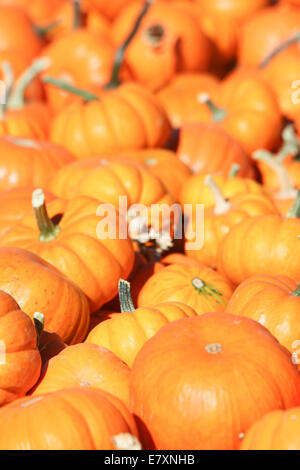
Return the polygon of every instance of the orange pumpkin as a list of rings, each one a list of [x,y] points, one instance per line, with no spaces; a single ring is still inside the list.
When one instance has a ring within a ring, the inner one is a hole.
[[[40,186],[48,190],[50,180],[59,169],[66,164],[74,161],[74,157],[64,147],[45,141],[40,141],[9,136],[0,136],[0,191],[4,191],[9,189],[30,186],[34,187]]]
[[[167,302],[158,304],[152,303],[151,307],[135,309],[131,296],[130,289],[130,284],[122,280],[119,283],[119,291],[121,310],[122,313],[114,313],[104,314],[102,320],[95,328],[91,330],[86,340],[87,343],[93,343],[111,350],[127,364],[131,367],[138,352],[146,341],[158,332],[158,330],[168,323],[176,320],[196,315],[196,313],[191,307],[180,302]]]
[[[273,150],[278,144],[280,140],[280,136],[282,124],[282,116],[279,109],[276,98],[269,86],[262,79],[241,74],[233,74],[222,82],[219,88],[218,92],[212,93],[211,97],[204,93],[199,96],[200,101],[206,104],[208,109],[199,116],[199,120],[206,122],[215,122],[232,136],[239,140],[246,152],[250,154],[257,149],[262,148],[269,150]]]
[[[152,90],[158,90],[167,84],[177,72],[183,72],[206,71],[209,67],[212,53],[210,43],[202,31],[196,17],[191,10],[185,7],[184,3],[174,2],[171,7],[167,2],[157,2],[152,4],[142,21],[140,27],[126,52],[126,59],[135,80]],[[113,23],[112,33],[115,43],[119,46],[126,39],[141,8],[141,1],[131,1],[121,12]]]
[[[224,276],[205,266],[180,265],[174,264],[158,272],[148,279],[144,285],[138,297],[138,307],[147,307],[151,305],[172,301],[185,303],[194,309],[198,315],[214,310],[223,311],[233,291],[230,283]]]
[[[219,312],[181,320],[168,324],[146,343],[138,354],[132,369],[131,378],[131,410],[137,417],[143,446],[147,448],[181,450],[187,449],[214,450],[232,450],[238,448],[242,436],[252,423],[269,411],[279,408],[284,409],[300,404],[300,376],[297,369],[290,360],[290,355],[264,327],[250,319]]]
[[[238,46],[238,60],[239,64],[249,67],[255,67],[262,63],[265,58],[272,52],[274,48],[294,34],[299,31],[300,13],[299,8],[280,4],[263,9],[248,19],[242,26],[239,33]],[[281,74],[286,72],[282,69]]]
[[[268,214],[277,214],[278,211],[271,198],[262,192],[252,193],[242,192],[229,199],[225,199],[222,193],[212,178],[208,175],[205,180],[213,195],[215,202],[214,207],[204,207],[203,234],[203,245],[199,248],[193,248],[193,244],[199,235],[199,224],[200,222],[197,217],[197,213],[193,211],[187,226],[185,235],[186,237],[186,254],[196,259],[201,263],[207,266],[215,267],[217,263],[217,254],[219,245],[226,234],[237,224],[246,218]]]
[[[278,340],[285,347],[293,354],[293,363],[300,363],[300,361],[297,356],[297,348],[300,330],[298,321],[300,296],[300,290],[297,283],[293,280],[283,276],[274,276],[269,274],[267,275],[256,275],[247,279],[238,286],[226,307],[226,311],[233,314],[247,317],[257,321],[267,328]]]
[[[38,56],[41,50],[43,43],[34,30],[33,24],[25,11],[16,6],[4,5],[0,5],[0,50],[15,50],[16,53],[20,54],[28,60],[32,60],[34,57]]]
[[[0,407],[25,395],[35,384],[39,378],[41,366],[41,358],[37,346],[37,337],[34,325],[29,316],[22,311],[16,301],[7,293],[0,291],[0,396]]]
[[[166,111],[171,123],[174,128],[181,128],[183,124],[195,121],[194,117],[198,108],[203,108],[203,104],[198,101],[198,96],[202,91],[209,94],[217,88],[218,80],[214,75],[206,73],[180,73],[175,75],[168,84],[157,92],[158,97],[162,103]]]
[[[289,277],[295,281],[300,283],[300,267],[299,263],[300,251],[299,237],[300,231],[299,208],[300,204],[300,192],[296,201],[289,213],[287,217],[276,215],[267,215],[256,217],[248,218],[236,225],[231,230],[224,238],[219,246],[218,255],[217,266],[220,271],[235,284],[239,284],[249,277],[258,274],[269,274]]]
[[[80,289],[51,265],[32,253],[23,249],[6,247],[0,249],[0,289],[11,295],[18,303],[24,312],[32,318],[36,311],[43,312],[44,318],[44,328],[49,333],[57,333],[65,343],[72,344],[83,341],[86,335],[90,316],[88,301]]]
[[[76,387],[47,394],[22,399],[0,409],[0,419],[7,432],[0,435],[0,449],[13,450],[115,450],[114,437],[129,433],[137,437],[137,432],[133,417],[123,403],[111,394],[96,388]],[[14,422],[13,431],[9,425]]]
[[[58,269],[81,288],[88,298],[91,310],[95,311],[115,296],[117,292],[117,284],[120,277],[128,277],[134,263],[134,253],[132,244],[129,239],[118,239],[119,221],[118,216],[99,214],[99,201],[86,197],[78,197],[68,201],[61,199],[57,199],[49,203],[46,210],[44,196],[42,190],[36,190],[33,194],[33,206],[35,215],[28,214],[10,231],[3,236],[0,242],[2,246],[12,246],[27,249],[40,256]],[[101,223],[104,219],[111,227],[116,228],[116,236],[112,237],[104,229]]]
[[[128,0],[114,0],[110,2],[109,3],[104,0],[91,0],[91,6],[100,12],[109,19],[111,20],[115,18],[123,7],[130,1]]]
[[[294,407],[287,410],[277,410],[271,411],[257,421],[248,429],[243,438],[239,450],[300,450],[300,407]]]
[[[238,174],[245,177],[253,177],[255,173],[253,163],[237,139],[233,137],[227,132],[220,128],[215,124],[208,124],[197,122],[194,123],[184,124],[180,130],[177,154],[181,161],[191,168],[194,173],[214,173],[219,172],[227,177],[234,163],[240,166]]]
[[[64,389],[74,387],[91,387],[99,388],[108,392],[117,397],[128,406],[129,404],[129,381],[130,369],[116,356],[111,352],[104,348],[91,344],[85,343],[67,347],[54,357],[50,359],[45,369],[39,382],[34,389],[33,395],[39,395]]]
[[[255,0],[250,1],[230,0],[225,2],[218,0],[212,0],[208,1],[202,0],[196,0],[196,3],[199,7],[199,20],[204,32],[214,42],[219,54],[219,60],[226,62],[233,60],[236,56],[237,52],[238,38],[238,34],[239,30],[244,23],[262,9],[270,4],[270,0]]]

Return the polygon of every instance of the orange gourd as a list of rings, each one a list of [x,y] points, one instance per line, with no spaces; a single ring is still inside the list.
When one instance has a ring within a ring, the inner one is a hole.
[[[35,384],[39,378],[41,367],[41,358],[37,346],[37,336],[34,325],[29,316],[22,311],[16,301],[6,292],[0,291],[0,360],[0,407],[16,399],[25,395]]]

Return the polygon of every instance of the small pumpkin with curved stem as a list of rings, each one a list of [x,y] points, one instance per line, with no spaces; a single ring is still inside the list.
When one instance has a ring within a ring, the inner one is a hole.
[[[180,160],[184,163],[195,173],[214,173],[218,172],[227,176],[231,169],[233,164],[238,164],[240,167],[238,174],[240,176],[252,178],[255,174],[254,165],[250,158],[242,147],[238,140],[233,137],[227,132],[220,128],[215,124],[207,124],[199,122],[183,124],[180,131],[177,153]]]
[[[185,184],[184,184],[179,198],[182,205],[189,204],[195,205],[198,204],[203,204],[206,206],[214,206],[215,202],[215,197],[205,181],[208,174],[215,179],[213,180],[222,193],[225,199],[230,199],[241,193],[247,193],[253,195],[261,195],[267,197],[267,191],[261,184],[249,178],[244,178],[239,176],[239,165],[234,163],[229,172],[225,175],[215,172],[208,172],[196,174],[189,178]]]
[[[300,406],[296,407],[293,407],[287,410],[277,410],[271,411],[265,415],[251,426],[244,435],[239,448],[241,450],[300,450]]]
[[[87,299],[80,289],[53,266],[29,251],[12,247],[0,247],[0,289],[11,295],[18,303],[24,312],[32,318],[37,310],[44,313],[44,328],[47,333],[57,333],[65,343],[74,344],[84,340],[87,332],[90,315],[90,311]],[[36,285],[38,280],[38,290]]]
[[[149,278],[142,288],[138,297],[138,307],[147,307],[154,304],[173,301],[186,303],[200,315],[209,311],[223,311],[233,291],[232,284],[224,276],[210,268],[202,265],[196,266],[181,265],[173,264],[158,272]]]
[[[132,242],[127,238],[118,238],[120,219],[116,211],[112,214],[99,213],[100,201],[87,197],[76,197],[69,201],[57,199],[49,203],[46,208],[43,191],[39,189],[33,192],[33,206],[34,214],[28,214],[15,226],[0,239],[1,246],[12,246],[26,249],[36,254],[54,266],[79,286],[88,298],[91,310],[95,311],[115,296],[118,288],[117,284],[120,277],[128,277],[134,262],[134,252]],[[113,227],[116,231],[113,237],[107,232],[107,226]]]
[[[292,364],[289,352],[260,324],[252,320],[222,312],[215,312],[170,323],[144,344],[137,356],[131,372],[131,411],[138,419],[141,441],[146,449],[171,449],[232,450],[238,448],[244,432],[257,420],[269,411],[280,408],[287,409],[300,404],[300,376],[296,366]]]
[[[269,274],[289,277],[298,283],[300,280],[300,267],[299,263],[300,255],[300,243],[299,239],[300,229],[300,193],[299,191],[297,197],[291,209],[286,217],[273,214],[256,217],[248,218],[233,227],[229,233],[224,237],[219,247],[217,259],[217,266],[218,270],[235,284],[239,284],[249,277],[258,274]]]
[[[57,171],[65,165],[75,160],[72,154],[62,146],[46,141],[41,141],[30,139],[26,139],[5,135],[7,136],[0,136],[0,167],[1,171],[0,182],[0,191],[4,191],[9,189],[30,186],[35,187],[40,186],[45,189],[49,188],[50,181]]]
[[[99,388],[106,391],[117,397],[129,407],[129,381],[130,371],[129,367],[110,351],[94,344],[85,343],[66,347],[58,354],[49,360],[45,366],[41,378],[31,394],[35,396],[60,390],[72,387],[88,387]]]
[[[198,119],[204,122],[215,122],[223,129],[238,140],[249,155],[260,147],[271,151],[275,148],[280,140],[280,136],[282,124],[282,116],[278,106],[276,98],[272,91],[262,79],[245,75],[233,74],[223,81],[219,87],[218,92],[212,93],[210,96],[204,93],[199,96],[199,100],[207,105],[208,111],[204,113]]]
[[[197,112],[197,108],[205,106],[198,101],[198,96],[201,92],[210,93],[216,89],[218,84],[218,80],[214,75],[207,73],[177,73],[168,84],[157,92],[158,97],[162,103],[166,111],[171,123],[174,128],[181,128],[183,124],[195,121],[194,116]]]
[[[22,138],[28,138],[42,140],[47,140],[49,135],[50,122],[53,117],[47,105],[42,101],[34,101],[26,102],[26,92],[40,73],[48,64],[47,58],[41,58],[33,61],[33,63],[21,73],[16,82],[14,80],[14,72],[9,62],[2,63],[2,72],[4,81],[6,85],[6,97],[5,102],[0,104],[0,135],[10,135]]]
[[[149,9],[142,21],[140,27],[126,52],[126,59],[135,80],[152,90],[158,90],[167,84],[177,72],[199,72],[208,70],[210,65],[212,52],[210,43],[202,31],[195,14],[181,2],[172,2],[172,9],[167,2],[155,2]],[[133,1],[126,6],[113,23],[112,34],[115,42],[118,46],[124,41],[140,9],[141,1]]]
[[[103,319],[95,328],[91,330],[86,340],[87,343],[92,343],[107,348],[113,352],[127,364],[131,367],[138,352],[146,341],[154,335],[161,328],[168,323],[180,319],[198,315],[191,307],[181,302],[151,303],[151,306],[135,309],[131,296],[130,289],[130,285],[127,281],[119,280],[119,295],[121,310],[122,313],[109,313],[103,315]]]
[[[283,144],[278,153],[274,155],[270,152],[263,150],[256,151],[252,156],[258,163],[258,167],[262,175],[263,184],[267,187],[281,213],[285,215],[288,211],[297,194],[297,191],[300,187],[300,165],[297,157],[299,149],[299,141],[293,130],[293,126],[288,125],[283,132]]]
[[[203,246],[199,249],[191,249],[191,243],[195,242],[199,232],[197,214],[194,210],[187,225],[185,236],[186,238],[186,255],[196,259],[201,263],[207,266],[215,267],[217,263],[217,256],[218,248],[223,238],[231,229],[234,226],[246,218],[268,214],[277,214],[278,211],[272,199],[262,192],[253,192],[255,193],[242,192],[238,193],[231,198],[225,198],[212,177],[207,175],[204,181],[209,188],[215,200],[214,207],[205,207],[204,212],[203,231],[204,239]]]
[[[6,292],[0,290],[0,396],[0,407],[25,395],[35,384],[39,378],[41,367],[41,359],[37,344],[37,336],[33,322],[27,314],[22,311],[16,301]]]
[[[298,322],[300,302],[300,289],[298,283],[288,277],[268,274],[269,275],[256,275],[249,278],[242,282],[236,289],[226,307],[226,311],[233,314],[247,317],[259,322],[264,326],[277,338],[279,342],[289,350],[292,354],[293,363],[300,363],[297,353],[297,349],[300,331],[300,327]]]
[[[8,406],[3,407],[0,411],[0,419],[7,432],[0,434],[0,449],[21,450],[117,450],[119,441],[125,435],[132,434],[136,442],[138,435],[134,418],[125,405],[115,396],[98,388],[90,387],[75,387],[61,390],[43,395],[31,396],[18,400]],[[15,423],[13,431],[8,424],[13,422]]]

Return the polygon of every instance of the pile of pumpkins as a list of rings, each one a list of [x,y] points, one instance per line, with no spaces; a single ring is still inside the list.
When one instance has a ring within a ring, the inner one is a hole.
[[[261,450],[300,450],[300,0],[65,0],[0,0],[0,427],[0,449],[74,450]],[[131,209],[137,205],[160,208],[143,233],[134,231],[140,219]],[[102,236],[105,224],[117,228],[113,237]],[[128,204],[124,214],[120,209],[120,200],[125,197]],[[175,235],[179,225],[184,225],[181,238]],[[172,218],[164,209],[175,208]],[[200,225],[197,207],[203,208]],[[104,207],[114,208],[107,216]],[[171,228],[164,239],[166,224]]]

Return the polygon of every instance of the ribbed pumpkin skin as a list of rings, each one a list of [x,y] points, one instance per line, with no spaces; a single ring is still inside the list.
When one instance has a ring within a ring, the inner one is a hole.
[[[267,328],[278,340],[284,346],[292,353],[297,351],[296,342],[300,337],[299,313],[300,305],[300,297],[291,294],[297,289],[298,284],[293,280],[283,276],[261,275],[256,275],[247,279],[238,286],[226,307],[226,311],[233,314],[247,317],[257,321]]]
[[[85,343],[67,347],[51,359],[46,366],[40,381],[35,388],[33,395],[39,395],[72,387],[95,387],[106,391],[117,397],[128,406],[129,404],[129,381],[130,369],[116,356],[111,351],[93,344]]]
[[[300,220],[296,218],[284,219],[277,215],[265,215],[265,216],[249,218],[236,225],[232,229],[225,237],[220,244],[217,257],[217,269],[235,284],[239,284],[251,276],[258,274],[269,274],[289,277],[295,281],[300,283],[300,267],[299,263],[300,255],[300,246],[298,237],[300,232]]]
[[[50,218],[63,214],[59,226],[61,230],[56,239],[46,242],[39,242],[39,231],[34,216],[30,214],[26,216],[10,231],[3,236],[0,241],[0,246],[11,246],[23,248],[33,252],[54,266],[79,286],[88,298],[91,310],[95,311],[117,294],[117,285],[120,278],[127,278],[132,268],[134,261],[134,252],[131,240],[127,239],[111,239],[102,237],[98,239],[97,230],[98,224],[103,220],[104,216],[96,216],[100,201],[86,197],[78,197],[68,201],[61,199],[57,199],[48,204],[47,209]],[[119,225],[117,216],[117,231]]]
[[[196,173],[214,173],[219,172],[227,177],[234,163],[241,165],[240,166],[239,176],[252,178],[254,175],[253,163],[239,142],[235,138],[215,124],[195,122],[183,125],[181,129],[178,149],[177,154],[180,160],[190,167]]]
[[[214,310],[219,311],[223,311],[227,302],[232,294],[232,285],[227,279],[217,272],[203,265],[193,266],[173,264],[158,272],[148,279],[141,290],[138,297],[138,307],[147,307],[151,305],[172,301],[185,303],[195,310],[198,315]],[[199,292],[193,284],[194,279],[199,280],[209,286],[214,288],[217,292],[216,296]]]
[[[197,315],[193,309],[183,303],[177,302],[167,302],[147,308],[137,308],[134,312],[114,313],[108,314],[103,316],[103,320],[90,332],[86,340],[87,343],[93,343],[106,348],[112,351],[126,363],[131,367],[138,352],[147,340],[157,333],[157,331],[170,322],[184,318]]]
[[[272,199],[262,193],[240,193],[230,199],[231,208],[222,214],[216,214],[213,207],[207,207],[204,212],[204,242],[202,248],[195,250],[187,249],[185,253],[201,263],[207,266],[215,267],[217,263],[217,258],[218,248],[223,238],[232,228],[243,220],[249,217],[259,216],[269,214],[277,214],[278,211]],[[188,248],[190,243],[196,240],[196,235],[193,237],[188,237],[190,230],[192,234],[197,234],[197,220],[195,216],[195,211],[187,227],[186,237],[189,241],[185,244]]]
[[[136,428],[133,417],[123,403],[111,394],[96,388],[78,387],[20,400],[0,410],[0,419],[7,432],[0,435],[0,449],[5,450],[111,450],[115,449],[111,438],[121,433],[129,433],[137,435]]]
[[[47,141],[49,138],[50,125],[52,117],[51,111],[45,103],[41,101],[34,102],[30,102],[20,109],[8,109],[5,113],[4,119],[0,121],[0,136],[9,136],[17,138],[30,139],[41,141]]]
[[[300,450],[300,407],[295,407],[288,410],[276,410],[268,413],[250,427],[247,431],[242,441],[239,450]]]
[[[40,354],[37,348],[37,338],[34,325],[29,316],[24,313],[13,298],[5,292],[0,291],[0,328],[1,350],[0,375],[0,407],[25,395],[35,384],[39,378],[41,367],[41,359]]]
[[[0,191],[2,191],[18,187],[32,186],[33,187],[41,187],[48,190],[50,181],[57,171],[65,165],[74,161],[74,157],[64,147],[53,144],[49,142],[39,142],[34,140],[22,139],[6,136],[0,137],[0,168],[1,172],[0,183]]]
[[[131,410],[139,419],[142,443],[147,448],[175,450],[193,449],[208,450],[222,450],[237,449],[240,443],[240,437],[251,425],[255,421],[269,411],[280,408],[285,409],[300,404],[300,376],[297,369],[290,360],[290,355],[264,327],[249,319],[223,313],[209,313],[204,315],[171,323],[163,328],[143,346],[134,363],[131,376]]]
[[[128,149],[134,149],[163,147],[168,140],[171,129],[167,116],[159,102],[150,92],[138,84],[129,82],[122,85],[116,89],[103,91],[99,96],[100,100],[83,104],[75,102],[67,106],[56,115],[52,122],[50,134],[52,142],[63,145],[79,159],[112,153]]]
[[[44,313],[44,329],[49,333],[57,333],[63,341],[69,344],[74,344],[84,340],[88,327],[90,315],[88,300],[80,289],[53,266],[46,262],[38,256],[26,250],[16,248],[0,247],[0,289],[11,295],[18,303],[24,312],[32,318],[36,311]]]

